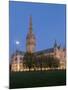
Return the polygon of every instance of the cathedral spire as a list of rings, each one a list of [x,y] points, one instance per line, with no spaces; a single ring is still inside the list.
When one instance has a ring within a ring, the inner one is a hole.
[[[30,19],[29,24],[29,32],[27,33],[26,42],[26,51],[30,53],[36,52],[35,51],[35,47],[36,43],[35,40],[35,36],[33,32],[32,31],[32,16],[30,16],[29,21]]]
[[[30,16],[29,28],[29,33],[32,33],[32,16]]]

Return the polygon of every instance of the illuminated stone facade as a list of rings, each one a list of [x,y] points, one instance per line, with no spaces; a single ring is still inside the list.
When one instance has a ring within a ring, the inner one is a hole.
[[[23,71],[23,63],[22,65],[23,61],[23,57],[24,57],[23,53],[16,51],[16,53],[12,56],[11,61],[11,71]]]
[[[29,30],[28,34],[27,32],[26,43],[26,52],[31,53],[35,53],[38,58],[39,57],[43,55],[44,56],[52,56],[58,58],[60,61],[60,66],[56,69],[66,69],[66,49],[59,46],[58,47],[56,40],[53,47],[54,48],[51,48],[44,50],[36,52],[35,52],[36,40],[35,36],[32,31],[32,17],[30,16]],[[17,51],[16,52],[16,53],[12,55],[11,60],[11,71],[29,71],[29,67],[28,69],[24,63],[23,56],[24,58],[25,52]],[[51,68],[43,68],[42,66],[42,70],[47,70]],[[40,70],[40,68],[36,68],[36,70]],[[32,68],[32,72],[34,69],[35,68]]]

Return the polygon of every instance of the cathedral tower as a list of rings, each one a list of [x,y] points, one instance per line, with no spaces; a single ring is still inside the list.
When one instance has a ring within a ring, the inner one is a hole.
[[[26,39],[26,51],[30,53],[31,53],[35,52],[35,48],[36,42],[35,35],[33,34],[32,27],[32,17],[30,16],[29,29]]]

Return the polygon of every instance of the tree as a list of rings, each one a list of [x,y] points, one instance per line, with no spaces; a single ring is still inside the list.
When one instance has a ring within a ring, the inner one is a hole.
[[[29,68],[29,72],[31,68],[34,67],[35,67],[35,59],[34,61],[35,57],[34,53],[30,53],[26,52],[24,56],[24,64],[27,65],[25,66]]]
[[[46,59],[46,63],[49,68],[55,68],[59,67],[59,65],[60,63],[58,58],[51,56],[47,56]]]

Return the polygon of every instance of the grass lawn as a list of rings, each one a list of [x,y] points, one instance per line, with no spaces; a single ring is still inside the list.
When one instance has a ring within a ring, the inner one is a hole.
[[[12,72],[10,74],[10,78],[9,76],[10,80],[10,88],[22,88],[35,87],[41,87],[45,86],[43,87],[48,86],[55,86],[66,85],[66,71],[64,70],[54,70],[52,71],[37,71],[31,72],[33,71],[27,72],[14,72],[16,73]]]

